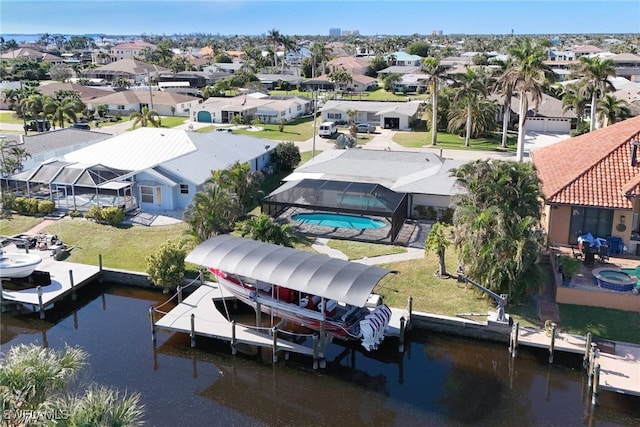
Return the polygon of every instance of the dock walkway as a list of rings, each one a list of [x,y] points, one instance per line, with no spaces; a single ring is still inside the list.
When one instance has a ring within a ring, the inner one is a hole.
[[[159,320],[154,322],[155,327],[177,332],[191,333],[192,329],[191,321],[192,315],[194,319],[193,330],[196,335],[209,337],[229,341],[233,344],[242,343],[264,347],[273,347],[274,337],[266,333],[261,333],[257,329],[240,324],[233,325],[215,306],[214,301],[220,297],[221,291],[217,285],[209,284],[203,284],[177,306],[167,313]],[[277,349],[281,350],[309,355],[313,355],[313,349],[282,339],[277,339]],[[261,328],[269,333],[271,328]]]
[[[608,341],[612,344],[605,347],[600,343],[599,356],[596,361],[600,366],[600,372],[599,385],[600,389],[612,391],[619,393],[640,396],[640,346],[627,343]],[[554,342],[554,350],[584,355],[587,344],[587,340],[584,336],[558,333]],[[550,348],[551,338],[544,330],[528,328],[520,328],[518,336],[518,344],[538,348]]]
[[[91,282],[101,274],[100,267],[63,261],[58,261],[51,257],[49,251],[44,251],[30,250],[30,253],[37,253],[41,256],[42,261],[38,266],[37,270],[50,273],[51,283],[45,286],[41,286],[41,296],[36,287],[22,290],[16,290],[2,289],[2,297],[3,303],[18,303],[31,308],[34,312],[40,311],[42,319],[44,316],[44,310],[56,302],[75,292],[79,288]]]

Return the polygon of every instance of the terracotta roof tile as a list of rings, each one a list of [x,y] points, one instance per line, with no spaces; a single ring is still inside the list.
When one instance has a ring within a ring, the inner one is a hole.
[[[631,148],[630,141],[640,139],[640,116],[579,136],[571,138],[533,152],[533,158],[542,186],[542,191],[547,203],[603,207],[625,209],[632,209],[631,201],[625,196],[640,195],[640,146],[637,153],[638,160],[635,166],[631,165]]]

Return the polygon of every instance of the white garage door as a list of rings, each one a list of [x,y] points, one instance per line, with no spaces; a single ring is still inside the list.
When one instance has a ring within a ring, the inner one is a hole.
[[[564,133],[568,134],[570,131],[570,120],[565,119],[543,118],[528,118],[526,125],[526,130],[531,131],[553,133]]]

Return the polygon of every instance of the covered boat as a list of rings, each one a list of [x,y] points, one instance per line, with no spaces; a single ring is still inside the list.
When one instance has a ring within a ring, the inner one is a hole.
[[[186,261],[206,267],[217,279],[220,284],[242,301],[258,310],[322,333],[345,340],[359,340],[367,350],[375,349],[382,340],[391,317],[391,310],[384,304],[373,307],[366,306],[374,287],[391,271],[378,267],[333,258],[326,256],[228,235],[220,235],[207,240],[199,245],[186,257]]]

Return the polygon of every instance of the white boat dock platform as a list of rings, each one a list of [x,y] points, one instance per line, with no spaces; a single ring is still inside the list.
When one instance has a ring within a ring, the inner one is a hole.
[[[640,396],[640,346],[627,343],[607,341],[610,345],[605,349],[603,344],[595,363],[600,364],[599,381],[599,389],[625,394]],[[588,345],[586,337],[578,335],[558,333],[555,338],[553,350],[585,355],[585,349]],[[549,349],[551,345],[551,337],[547,335],[546,331],[541,329],[520,328],[517,343],[526,346]]]
[[[49,255],[49,251],[44,251],[30,250],[30,253],[38,253],[42,256],[42,261],[38,266],[37,271],[46,272],[50,274],[51,282],[49,285],[41,286],[41,294],[36,287],[22,290],[16,290],[2,289],[2,299],[3,303],[13,303],[20,304],[31,307],[34,312],[40,311],[40,319],[44,318],[44,310],[56,302],[74,293],[78,289],[91,282],[97,278],[101,272],[99,266],[94,266],[63,261],[57,261]],[[9,282],[9,279],[3,279],[3,282]]]
[[[167,313],[159,320],[154,322],[155,327],[177,332],[192,334],[214,338],[231,342],[232,348],[237,344],[241,343],[263,347],[275,347],[279,351],[293,352],[308,355],[313,355],[314,349],[269,335],[271,328],[259,328],[266,333],[259,332],[257,328],[250,327],[245,325],[232,323],[215,307],[214,300],[222,298],[221,290],[218,285],[206,283],[202,285],[175,307]]]

